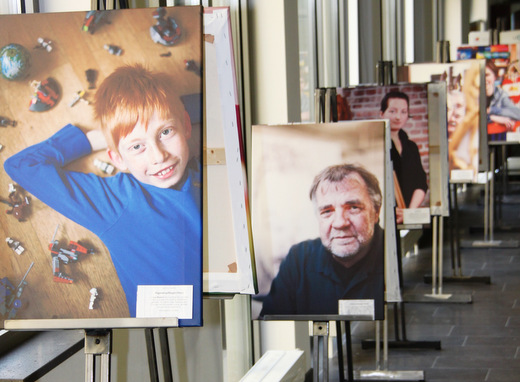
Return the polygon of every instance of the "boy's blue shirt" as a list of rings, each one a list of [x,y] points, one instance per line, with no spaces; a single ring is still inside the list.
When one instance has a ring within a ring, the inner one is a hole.
[[[201,179],[200,164],[192,160],[186,169],[185,182],[176,189],[170,188],[164,189],[141,183],[129,173],[119,173],[111,177],[100,177],[94,174],[68,171],[63,168],[69,163],[91,153],[91,146],[85,134],[78,128],[69,124],[47,140],[28,148],[5,161],[4,168],[13,180],[40,200],[67,217],[95,233],[104,243],[109,251],[126,296],[131,316],[135,317],[137,285],[193,285],[193,319],[179,319],[179,326],[196,326],[202,324],[201,312],[202,280],[202,248]]]

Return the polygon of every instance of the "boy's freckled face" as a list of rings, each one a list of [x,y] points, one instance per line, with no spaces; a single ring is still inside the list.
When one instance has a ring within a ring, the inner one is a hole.
[[[115,153],[109,150],[109,155],[119,169],[128,171],[140,182],[162,188],[168,188],[176,185],[182,178],[189,159],[189,153],[188,140],[191,135],[191,126],[188,115],[183,122],[179,118],[163,119],[156,113],[149,119],[147,128],[140,120],[131,133],[120,139],[118,146],[119,153]]]

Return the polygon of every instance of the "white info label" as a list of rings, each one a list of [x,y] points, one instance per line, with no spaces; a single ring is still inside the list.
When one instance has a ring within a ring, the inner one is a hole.
[[[339,300],[339,315],[356,316],[367,316],[374,320],[374,299],[356,299],[354,300]]]
[[[427,224],[431,222],[430,215],[430,208],[408,208],[403,210],[403,224]]]
[[[139,285],[137,291],[137,295],[136,318],[150,318],[173,317],[180,319],[192,319],[193,293],[193,285]]]

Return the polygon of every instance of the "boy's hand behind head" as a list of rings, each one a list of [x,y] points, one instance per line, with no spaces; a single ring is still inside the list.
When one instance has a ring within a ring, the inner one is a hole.
[[[99,130],[91,130],[86,133],[87,138],[89,141],[93,151],[103,150],[107,148],[107,143],[104,134]]]

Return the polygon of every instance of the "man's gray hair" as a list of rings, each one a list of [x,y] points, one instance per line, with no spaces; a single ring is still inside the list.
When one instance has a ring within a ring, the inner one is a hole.
[[[353,173],[359,174],[366,184],[369,196],[376,211],[380,210],[382,203],[382,195],[378,179],[370,172],[360,165],[356,164],[341,164],[327,167],[323,170],[315,177],[310,190],[310,197],[311,201],[315,201],[316,192],[318,187],[322,181],[328,181],[334,183],[340,182],[349,175]]]

